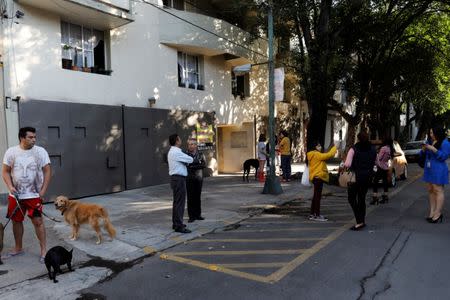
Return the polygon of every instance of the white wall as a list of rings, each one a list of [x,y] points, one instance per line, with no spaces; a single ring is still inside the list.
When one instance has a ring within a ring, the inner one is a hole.
[[[111,62],[112,76],[87,73],[61,69],[61,51],[60,20],[59,16],[29,7],[19,7],[26,14],[19,24],[11,24],[11,39],[6,38],[5,42],[12,50],[9,54],[9,74],[12,95],[20,95],[24,101],[32,99],[113,105],[123,105],[139,107],[148,107],[147,99],[153,96],[159,96],[155,108],[215,111],[220,123],[229,124],[237,124],[252,120],[254,114],[267,114],[266,66],[262,66],[251,74],[253,96],[242,102],[231,95],[231,66],[227,65],[222,56],[208,57],[204,58],[205,82],[205,91],[199,91],[178,87],[177,74],[177,50],[159,44],[158,11],[149,4],[136,4],[136,21],[111,31]]]

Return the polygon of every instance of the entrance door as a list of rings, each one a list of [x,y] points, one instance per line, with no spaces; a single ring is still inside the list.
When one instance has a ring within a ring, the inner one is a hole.
[[[218,129],[218,149],[219,159],[218,157],[219,165],[219,172],[226,173],[233,173],[242,171],[242,166],[244,161],[250,158],[255,158],[255,140],[253,123],[245,123],[241,126],[220,126]]]

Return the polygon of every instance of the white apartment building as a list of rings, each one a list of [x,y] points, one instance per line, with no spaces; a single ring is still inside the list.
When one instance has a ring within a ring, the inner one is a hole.
[[[3,100],[0,110],[0,156],[8,147],[18,144],[17,134],[20,127],[31,126],[38,128],[38,144],[45,146],[51,157],[54,172],[50,194],[62,193],[76,197],[112,192],[167,182],[167,166],[161,161],[168,148],[168,135],[177,131],[184,140],[202,130],[212,130],[206,147],[208,153],[210,172],[235,172],[241,170],[243,160],[255,156],[255,118],[267,115],[267,66],[263,64],[252,68],[250,75],[234,76],[231,69],[237,65],[267,62],[267,41],[262,39],[252,39],[247,32],[216,16],[208,16],[202,9],[212,15],[226,5],[227,1],[219,1],[141,0],[0,0],[2,15],[0,52],[2,65],[0,90]],[[7,192],[2,182],[0,193]]]

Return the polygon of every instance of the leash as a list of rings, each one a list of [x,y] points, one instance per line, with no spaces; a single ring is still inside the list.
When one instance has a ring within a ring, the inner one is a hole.
[[[20,205],[20,202],[18,193],[11,193],[10,195],[14,198],[16,202],[16,206],[8,219],[8,220],[4,226],[3,227],[3,228],[7,228],[6,227],[10,221],[12,216],[18,211],[16,210],[20,210],[23,216],[25,217],[25,215]],[[47,215],[44,211],[40,212],[47,218],[52,221],[56,222],[60,222],[62,221],[55,218],[56,217],[51,217]]]

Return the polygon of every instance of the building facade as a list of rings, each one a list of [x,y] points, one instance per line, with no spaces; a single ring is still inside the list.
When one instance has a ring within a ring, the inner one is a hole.
[[[47,148],[54,170],[51,195],[63,193],[72,197],[78,197],[118,191],[168,182],[167,167],[164,163],[164,154],[168,149],[168,135],[177,131],[184,140],[206,130],[206,138],[203,147],[209,156],[209,173],[241,171],[242,161],[255,155],[255,117],[267,115],[267,65],[254,66],[248,75],[235,76],[232,71],[233,67],[244,64],[259,64],[267,61],[267,42],[263,39],[254,39],[245,31],[214,15],[223,1],[196,1],[196,5],[178,0],[160,1],[100,0],[2,0],[1,57],[2,63],[1,86],[4,103],[0,108],[0,156],[9,147],[18,144],[17,133],[21,126],[35,126],[38,130],[38,144]],[[8,192],[2,183],[0,193]]]

